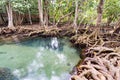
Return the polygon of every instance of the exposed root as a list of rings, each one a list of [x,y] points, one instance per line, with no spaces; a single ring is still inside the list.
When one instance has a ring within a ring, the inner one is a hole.
[[[99,47],[95,48],[92,48],[88,49],[88,50],[85,54],[87,57],[85,59],[81,65],[76,66],[77,70],[77,74],[72,75],[71,80],[119,80],[120,78],[120,52],[116,51],[115,50],[115,49],[104,47]],[[89,55],[90,55],[93,54],[92,56],[88,56]],[[104,54],[104,56],[100,56],[102,55]]]
[[[80,45],[82,44],[80,43],[88,45],[86,46],[88,47],[95,47],[96,45],[103,44],[104,41],[103,40],[100,36],[99,32],[96,30],[94,31],[93,32],[89,34],[85,33],[87,32],[85,31],[86,32],[81,35],[75,35],[75,36],[71,38],[71,42],[72,40],[76,46],[77,44]]]

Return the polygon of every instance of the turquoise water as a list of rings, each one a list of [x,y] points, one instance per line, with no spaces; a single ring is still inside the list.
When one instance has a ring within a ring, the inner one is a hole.
[[[19,78],[19,80],[69,80],[70,73],[69,75],[69,73],[72,69],[77,63],[79,60],[80,59],[78,54],[77,53],[76,49],[75,49],[72,47],[69,46],[71,45],[67,39],[48,38],[35,38],[37,39],[33,39],[25,41],[24,41],[17,43],[6,44],[0,45],[0,67],[5,67],[11,69],[13,74]]]

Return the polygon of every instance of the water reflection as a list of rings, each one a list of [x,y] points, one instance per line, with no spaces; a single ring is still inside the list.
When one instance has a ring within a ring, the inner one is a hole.
[[[52,37],[51,44],[52,49],[58,49],[59,45],[58,41],[56,37],[54,37],[53,39]]]
[[[51,49],[61,51],[63,51],[63,46],[66,44],[64,40],[61,41],[61,39],[57,39],[57,37],[52,37],[54,38],[40,38],[32,39],[32,42],[35,42],[33,43],[31,43],[31,40],[19,43],[16,44],[21,45],[22,45],[34,47],[40,47],[40,46],[47,49]],[[67,41],[68,43],[68,40]]]
[[[19,80],[69,80],[69,76],[70,76],[69,72],[73,67],[79,60],[79,58],[78,54],[74,54],[76,53],[76,50],[75,49],[70,47],[70,43],[66,40],[57,39],[55,36],[54,38],[50,38],[42,39],[41,38],[33,39],[27,41],[21,42],[18,44],[7,44],[0,46],[0,52],[4,52],[8,53],[0,56],[0,61],[1,61],[0,65],[2,65],[2,67],[6,67],[6,66],[12,69],[14,75],[18,77]],[[8,59],[11,57],[13,57],[12,59]]]

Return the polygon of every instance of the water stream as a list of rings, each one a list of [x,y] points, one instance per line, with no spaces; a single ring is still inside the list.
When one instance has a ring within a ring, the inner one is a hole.
[[[71,45],[69,41],[66,39],[48,38],[35,38],[37,39],[26,40],[28,41],[23,41],[18,43],[4,44],[0,45],[0,67],[3,67],[11,69],[12,73],[16,76],[17,76],[19,80],[69,80],[70,73],[69,75],[69,73],[75,65],[76,65],[80,58],[79,57],[75,48],[69,46]]]

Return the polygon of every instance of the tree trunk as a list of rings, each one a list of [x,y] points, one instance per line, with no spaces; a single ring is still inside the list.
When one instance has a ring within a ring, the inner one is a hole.
[[[29,20],[30,24],[32,24],[32,20],[31,15],[30,8],[28,8]]]
[[[46,0],[44,2],[44,7],[45,5],[44,10],[44,22],[45,26],[49,26],[48,25],[49,20],[48,22],[49,18],[48,11],[49,13],[48,8],[48,4],[50,3]]]
[[[43,13],[43,0],[38,0],[38,4],[39,16],[40,21],[39,19],[40,22],[40,25],[43,26],[44,26]]]
[[[14,27],[13,22],[13,16],[12,7],[10,1],[8,1],[6,6],[8,17],[8,27]]]
[[[6,23],[2,14],[0,14],[1,20],[2,18],[2,23],[5,24]]]
[[[75,28],[76,27],[77,27],[78,13],[78,0],[75,0],[75,16],[73,24]]]
[[[24,14],[22,14],[19,12],[13,12],[13,20],[14,18],[13,22],[14,20],[14,25],[17,26],[22,24],[23,22]]]
[[[100,0],[100,1],[97,8],[97,12],[98,16],[97,17],[96,26],[100,26],[102,18],[103,8],[104,4],[104,0]]]

